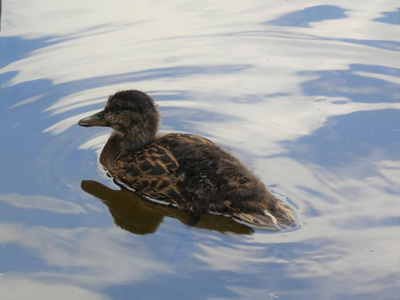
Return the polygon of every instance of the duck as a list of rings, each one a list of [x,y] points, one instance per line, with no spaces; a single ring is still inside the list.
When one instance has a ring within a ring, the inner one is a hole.
[[[260,180],[241,162],[233,155],[205,137],[187,133],[169,133],[162,135],[157,134],[160,123],[160,114],[154,100],[147,93],[137,90],[126,90],[117,92],[109,97],[103,110],[80,120],[77,124],[84,127],[100,126],[111,127],[112,131],[100,155],[100,163],[114,180],[150,200],[163,204],[173,206],[190,214],[195,217],[204,214],[215,214],[230,217],[238,222],[265,229],[278,230],[295,226],[296,220],[293,207],[272,194]]]

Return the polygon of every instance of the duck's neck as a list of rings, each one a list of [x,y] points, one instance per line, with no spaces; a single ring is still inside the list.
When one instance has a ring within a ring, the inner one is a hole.
[[[100,158],[100,163],[109,170],[112,165],[112,163],[116,160],[119,155],[121,151],[121,144],[122,138],[123,136],[115,132],[113,132],[104,147],[101,153]]]
[[[145,138],[142,136],[134,136],[124,135],[121,141],[120,147],[121,145],[121,151],[120,155],[125,155],[132,152],[135,152],[141,149],[146,145],[150,143],[155,139],[153,138]]]
[[[109,169],[115,160],[127,155],[128,153],[132,153],[137,151],[141,149],[146,145],[152,142],[154,138],[147,137],[147,139],[142,136],[138,136],[134,137],[133,136],[125,135],[116,131],[113,131],[110,136],[106,144],[103,149],[100,157],[100,161],[102,165]]]

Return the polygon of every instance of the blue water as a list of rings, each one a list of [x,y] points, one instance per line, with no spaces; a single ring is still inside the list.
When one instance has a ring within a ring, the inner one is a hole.
[[[0,299],[350,299],[397,299],[400,292],[400,187],[400,105],[398,35],[399,9],[393,0],[359,3],[339,0],[306,2],[296,0],[270,1],[96,1],[54,2],[3,1],[0,44],[0,165],[2,170],[0,189]],[[292,231],[276,233],[250,228],[221,217],[204,217],[193,227],[186,215],[174,209],[157,206],[120,189],[105,176],[98,164],[98,155],[110,131],[106,128],[83,128],[75,125],[79,119],[102,108],[108,96],[119,90],[132,88],[146,91],[156,100],[162,115],[161,132],[188,132],[205,136],[231,151],[251,168],[273,192],[285,197],[298,211],[300,227]]]

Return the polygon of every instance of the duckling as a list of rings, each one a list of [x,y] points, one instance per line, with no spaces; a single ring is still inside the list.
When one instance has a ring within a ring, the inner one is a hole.
[[[139,194],[156,201],[171,205],[195,215],[206,214],[219,214],[232,217],[237,221],[246,223],[257,227],[274,230],[295,225],[296,223],[291,207],[277,198],[269,192],[263,183],[244,165],[236,158],[211,141],[198,135],[179,133],[171,133],[159,136],[157,132],[160,121],[160,115],[153,99],[144,92],[136,90],[120,91],[109,97],[104,110],[81,120],[77,123],[83,127],[98,126],[111,127],[113,130],[100,155],[100,162],[114,179],[135,191]]]

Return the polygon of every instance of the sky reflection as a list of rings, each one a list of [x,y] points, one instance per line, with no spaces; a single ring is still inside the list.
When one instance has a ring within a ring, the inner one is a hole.
[[[301,1],[202,1],[193,3],[177,0],[162,2],[111,1],[59,2],[56,6],[48,1],[3,2],[0,66],[1,85],[0,96],[0,162],[3,172],[0,188],[0,298],[60,299],[73,297],[85,299],[132,299],[132,293],[139,298],[244,299],[347,299],[395,299],[399,293],[399,203],[400,103],[398,45],[398,4],[392,0],[376,2],[320,1],[309,3]],[[282,195],[298,209],[301,227],[297,230],[275,234],[257,230],[251,235],[212,229],[208,221],[198,228],[191,226],[173,211],[152,213],[151,234],[140,234],[132,228],[131,217],[119,218],[110,202],[119,191],[106,201],[81,190],[81,180],[91,180],[107,189],[117,189],[101,171],[96,158],[109,133],[108,129],[83,130],[75,124],[81,117],[101,109],[110,93],[129,88],[143,89],[155,98],[163,118],[161,132],[189,132],[206,136],[228,149],[241,159],[276,193]]]

